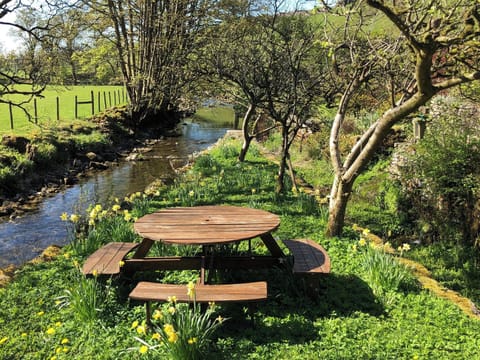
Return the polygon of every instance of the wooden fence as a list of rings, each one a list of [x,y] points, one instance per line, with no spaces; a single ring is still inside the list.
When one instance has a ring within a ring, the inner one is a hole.
[[[78,114],[79,106],[89,105],[90,109],[90,114],[94,115],[97,108],[97,113],[117,105],[126,104],[128,100],[124,89],[116,89],[118,90],[106,91],[98,91],[96,95],[94,91],[90,91],[90,99],[79,99],[76,94],[74,98],[74,118],[77,119],[79,118]],[[37,100],[35,97],[33,103],[33,119],[36,125],[38,123],[39,115],[38,111]],[[13,106],[10,102],[9,107],[10,129],[14,130],[14,121]],[[57,95],[56,100],[56,120],[60,121],[60,99]]]

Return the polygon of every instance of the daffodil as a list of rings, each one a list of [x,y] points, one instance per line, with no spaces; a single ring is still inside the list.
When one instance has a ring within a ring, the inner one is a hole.
[[[147,353],[149,349],[148,346],[144,345],[143,345],[139,348],[139,352],[142,354],[143,354]]]
[[[220,316],[219,315],[216,319],[216,320],[218,323],[222,323],[224,320],[224,318]]]
[[[360,241],[359,239],[358,245],[363,247],[364,246],[368,243],[367,242],[363,237],[361,239],[360,237]]]
[[[168,335],[174,332],[175,332],[175,330],[173,326],[174,325],[168,324],[164,324],[164,327],[163,327],[166,334]]]
[[[56,330],[52,327],[48,328],[46,332],[48,335],[52,335],[55,334]]]
[[[39,311],[38,313],[37,311],[37,316],[43,316],[45,314],[44,311]]]
[[[158,342],[161,338],[161,335],[157,332],[153,334],[152,335],[152,340],[157,340]]]
[[[121,208],[119,204],[115,204],[114,206],[113,204],[112,211],[114,212],[118,212]]]
[[[402,246],[402,250],[405,251],[409,251],[411,248],[409,244],[408,243],[404,243]]]
[[[8,337],[2,337],[4,338],[0,339],[0,345],[1,345],[7,342],[8,341]]]
[[[176,332],[172,332],[174,333],[169,334],[168,338],[168,342],[173,343],[175,343],[178,339],[178,334]]]
[[[192,338],[191,338],[187,340],[188,344],[192,345],[193,344],[197,343],[197,339],[198,338],[194,337]]]
[[[167,296],[167,301],[171,303],[176,303],[177,299],[176,296],[169,296],[168,298]]]
[[[192,190],[187,194],[191,197],[193,197],[195,194],[193,190]]]
[[[155,310],[152,316],[153,319],[155,320],[159,320],[163,318],[163,314],[159,310]]]
[[[57,327],[59,327],[63,324],[59,321],[55,323],[56,328]]]
[[[92,274],[95,278],[98,277],[99,273],[98,273],[97,269],[94,269],[92,272]]]
[[[171,315],[175,314],[176,310],[174,306],[170,306],[168,309],[168,311]]]
[[[69,339],[67,338],[63,338],[61,342],[62,345],[68,344],[69,343]]]
[[[187,294],[191,300],[192,299],[193,299],[195,295],[195,286],[193,282],[189,282],[189,284],[187,286]]]
[[[126,263],[122,260],[120,260],[118,264],[120,266],[118,267],[123,267],[125,264]]]
[[[136,329],[137,333],[140,334],[144,334],[146,333],[146,329],[144,325],[139,325]]]
[[[136,329],[139,325],[139,321],[136,320],[132,323],[131,328],[132,329]]]
[[[62,221],[67,221],[68,219],[68,214],[65,212],[63,212],[60,217]]]
[[[77,223],[80,219],[79,215],[75,214],[71,214],[70,217],[70,221],[74,223]]]

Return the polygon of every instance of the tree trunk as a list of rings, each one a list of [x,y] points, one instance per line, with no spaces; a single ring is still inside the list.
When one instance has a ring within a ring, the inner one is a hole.
[[[286,170],[288,153],[282,151],[279,167],[277,179],[276,193],[278,194],[282,193],[285,189],[284,182],[284,178]]]
[[[341,179],[336,177],[331,191],[329,205],[329,215],[327,227],[326,232],[327,236],[340,236],[342,233],[348,201],[350,196],[353,185],[353,181],[346,182]]]
[[[238,161],[242,162],[244,161],[249,148],[251,142],[253,138],[254,137],[250,135],[249,130],[249,123],[251,118],[254,113],[256,106],[252,104],[249,104],[249,106],[244,116],[242,127],[243,139],[244,139],[240,153],[238,157]]]

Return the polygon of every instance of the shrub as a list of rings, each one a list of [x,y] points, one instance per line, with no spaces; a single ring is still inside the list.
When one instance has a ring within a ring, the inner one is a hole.
[[[466,244],[474,244],[479,234],[479,211],[478,206],[480,190],[480,127],[478,123],[479,112],[475,106],[459,103],[456,99],[448,98],[443,98],[432,103],[432,121],[428,126],[428,132],[426,136],[415,148],[415,153],[410,155],[405,166],[401,167],[401,180],[406,199],[409,205],[405,210],[411,221],[417,225],[417,231],[420,235],[429,240],[439,239],[444,240],[455,239]]]

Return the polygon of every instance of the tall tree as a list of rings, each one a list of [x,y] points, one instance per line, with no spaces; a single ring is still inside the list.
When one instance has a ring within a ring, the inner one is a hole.
[[[189,85],[192,75],[189,69],[189,63],[192,59],[194,51],[199,45],[202,30],[211,20],[208,15],[212,4],[211,0],[165,0],[153,1],[131,0],[84,0],[91,8],[105,15],[111,20],[112,38],[114,38],[120,64],[130,100],[132,116],[139,123],[152,120],[167,122],[179,107],[183,92]]]
[[[274,0],[261,3],[264,7],[259,14],[259,6],[250,5],[256,11],[245,11],[246,15],[227,17],[225,21],[213,29],[214,39],[202,57],[209,65],[204,68],[211,69],[211,73],[232,85],[230,89],[239,90],[242,100],[246,99],[245,112],[242,126],[244,141],[238,160],[243,161],[252,139],[264,130],[269,130],[274,126],[279,128],[282,134],[281,151],[277,181],[277,193],[284,190],[284,178],[289,161],[289,152],[296,135],[309,117],[313,102],[323,91],[321,84],[323,68],[315,61],[326,49],[314,39],[314,26],[307,16],[293,12],[286,14],[281,12],[284,2]],[[257,122],[258,118],[269,118],[273,125],[261,130],[257,130]]]
[[[332,127],[330,138],[330,154],[335,176],[330,195],[329,216],[327,231],[329,235],[339,235],[343,228],[346,208],[355,180],[372,158],[391,128],[424,105],[437,94],[462,84],[480,80],[480,5],[477,1],[463,0],[420,1],[412,0],[365,0],[357,2],[356,6],[349,9],[348,14],[357,13],[360,22],[364,20],[361,16],[366,5],[384,15],[392,23],[392,31],[398,31],[398,38],[388,44],[379,42],[368,36],[363,36],[363,40],[368,46],[365,56],[355,56],[350,58],[353,66],[348,74]],[[374,123],[361,135],[356,143],[344,157],[340,150],[341,125],[351,110],[351,101],[364,85],[369,83],[375,74],[382,74],[384,82],[383,91],[392,99],[389,108],[385,110],[378,109],[380,114]],[[395,64],[390,55],[391,51],[382,51],[394,46],[402,46],[393,51],[402,51],[402,64],[410,75],[407,81],[398,81],[397,70],[402,68],[387,68]],[[353,43],[343,42],[334,49],[351,49],[359,44],[356,39]],[[357,35],[365,29],[363,22]]]

